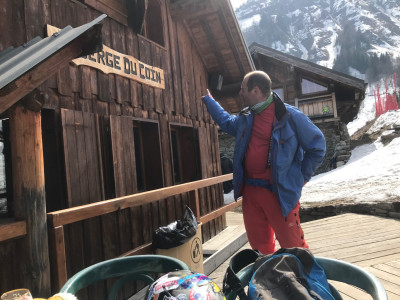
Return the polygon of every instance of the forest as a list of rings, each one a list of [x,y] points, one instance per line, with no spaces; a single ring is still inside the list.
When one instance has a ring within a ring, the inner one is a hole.
[[[372,48],[371,47],[364,35],[360,31],[356,31],[351,24],[347,24],[342,32],[338,37],[336,43],[340,51],[334,61],[333,69],[344,73],[349,74],[349,69],[350,67],[355,69],[366,76],[365,80],[368,82],[375,82],[386,76],[393,76],[393,74],[397,74],[397,86],[400,86],[400,57],[394,58],[389,53],[382,53],[378,54],[375,52],[372,53],[367,50]]]

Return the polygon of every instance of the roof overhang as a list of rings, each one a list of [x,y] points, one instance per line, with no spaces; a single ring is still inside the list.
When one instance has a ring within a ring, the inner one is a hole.
[[[103,14],[91,22],[76,28],[68,26],[51,36],[44,38],[37,37],[25,44],[17,48],[10,47],[0,52],[0,114],[5,111],[22,98],[32,91],[39,85],[75,58],[98,52],[102,49],[102,37],[101,30],[103,25],[99,23],[108,16]]]
[[[328,78],[332,80],[346,85],[351,86],[364,92],[366,84],[365,84],[364,80],[330,69],[319,65],[296,57],[276,50],[256,43],[250,44],[249,50],[252,56],[257,55],[263,55],[280,61],[288,64],[294,67],[301,69],[306,70],[315,74]]]
[[[242,104],[238,96],[242,80],[245,74],[251,71],[255,70],[254,65],[237,21],[235,13],[229,0],[171,0],[171,13],[174,19],[182,22],[189,33],[201,57],[209,75],[222,75],[223,79],[222,89],[218,90],[212,90],[213,95],[217,97],[223,107],[230,112],[239,112],[242,108]]]

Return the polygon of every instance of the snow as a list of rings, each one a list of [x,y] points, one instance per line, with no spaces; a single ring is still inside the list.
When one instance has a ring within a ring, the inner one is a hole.
[[[325,47],[329,54],[329,59],[327,60],[319,61],[318,64],[322,65],[329,68],[332,68],[334,61],[334,59],[337,55],[337,47],[335,46],[338,34],[337,33],[336,29],[337,25],[335,25],[333,21],[328,19],[329,20],[325,20],[325,28],[321,31],[326,33],[330,32],[331,34],[330,40],[330,44]]]
[[[359,128],[361,128],[368,123],[367,122],[371,121],[375,118],[376,114],[375,107],[375,100],[374,91],[369,89],[371,89],[369,85],[366,91],[366,95],[364,100],[363,101],[360,106],[359,113],[356,118],[356,119],[351,122],[347,124],[348,131],[351,137]]]
[[[261,18],[261,16],[260,14],[256,14],[251,17],[252,18],[243,19],[241,22],[241,30],[244,30],[251,27],[251,26],[256,25],[260,22]]]
[[[234,201],[234,198],[233,191],[229,192],[231,193],[225,194],[224,195],[224,204],[226,204],[230,203]]]
[[[400,138],[393,139],[388,145],[384,146],[379,138],[376,142],[356,147],[351,153],[350,159],[346,165],[325,173],[312,177],[311,181],[303,188],[301,203],[335,201],[369,202],[386,201],[395,199],[400,200]],[[366,97],[361,104],[359,113],[356,119],[347,125],[350,136],[367,123],[375,118],[375,98],[371,87],[377,86],[376,85],[370,85],[366,92]],[[400,126],[400,110],[395,111],[390,111],[380,116],[369,129],[367,133],[376,133],[383,129],[388,129],[381,135],[391,134],[393,126]]]
[[[243,4],[247,2],[247,0],[230,0],[231,3],[234,10],[241,6]]]
[[[366,75],[351,67],[348,68],[348,69],[351,76],[361,79],[365,81],[366,79]]]
[[[332,68],[337,53],[339,48],[336,44],[338,36],[343,29],[344,21],[353,23],[354,28],[360,31],[370,40],[368,53],[380,55],[387,53],[395,59],[400,57],[399,47],[400,43],[399,26],[400,28],[400,9],[398,4],[399,0],[389,1],[361,0],[349,1],[345,0],[323,1],[316,4],[312,1],[305,2],[300,9],[292,10],[286,7],[279,12],[279,1],[273,0],[230,0],[233,7],[236,11],[239,24],[243,32],[245,39],[249,38],[249,44],[254,41],[287,53],[293,54],[306,60],[310,60],[322,66]],[[252,34],[255,26],[260,23],[260,15],[270,11],[276,13],[287,13],[289,29],[287,33],[289,40],[289,45],[282,45],[278,38],[275,42],[269,41],[262,37],[257,41]],[[315,44],[310,45],[311,38]],[[273,10],[268,9],[271,3]]]
[[[351,157],[347,164],[331,171],[314,176],[305,186],[302,192],[301,203],[310,203],[334,201],[341,201],[358,203],[361,202],[376,202],[380,201],[400,200],[400,137],[394,139],[388,144],[384,146],[379,138],[376,142],[356,147],[351,153]],[[349,124],[348,127],[353,133],[366,124],[366,122],[375,118],[374,103],[374,94],[367,96],[363,102],[356,120]],[[381,135],[385,135],[393,132],[393,126],[400,126],[400,110],[395,111],[390,111],[380,116],[369,129],[369,133],[374,133],[386,128],[387,130]],[[225,203],[233,202],[233,197],[232,192],[225,195]]]
[[[395,126],[396,127],[400,127],[400,110],[396,110],[398,111],[389,111],[382,115],[378,118],[367,132],[369,134],[371,134],[377,132],[382,129]]]
[[[311,180],[303,189],[301,203],[334,201],[339,200],[357,202],[371,202],[400,199],[400,164],[400,138],[396,138],[389,144],[385,147],[378,141],[372,144],[359,146],[352,151],[352,156],[347,164],[332,171],[314,176]],[[397,111],[398,117],[400,119],[400,111]]]

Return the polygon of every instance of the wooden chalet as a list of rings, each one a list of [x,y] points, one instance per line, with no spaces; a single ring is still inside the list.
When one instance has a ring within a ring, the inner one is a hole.
[[[208,87],[219,94],[223,106],[230,111],[238,111],[236,95],[230,93],[231,87],[240,84],[244,75],[254,68],[229,0],[80,0],[0,1],[0,112],[1,116],[4,166],[0,171],[5,179],[0,209],[0,293],[17,288],[27,287],[35,297],[47,297],[54,293],[76,272],[97,262],[120,256],[152,252],[151,241],[153,230],[180,218],[185,206],[189,205],[202,223],[203,243],[225,228],[222,183],[227,178],[221,175],[217,128],[200,99]],[[104,299],[106,285],[83,292],[78,299]]]
[[[273,88],[281,97],[286,102],[299,108],[316,123],[334,119],[339,120],[347,124],[356,117],[361,102],[365,96],[365,89],[366,85],[363,80],[336,71],[319,65],[281,52],[256,43],[253,43],[249,48],[254,62],[257,68],[266,72],[270,75],[273,84]]]
[[[249,48],[256,69],[265,71],[270,77],[272,81],[272,89],[287,103],[297,107],[305,113],[323,132],[327,141],[327,152],[325,160],[317,172],[322,172],[328,170],[330,166],[330,159],[334,156],[345,164],[350,154],[350,141],[346,125],[356,117],[361,102],[364,98],[366,84],[362,80],[321,66],[256,43],[252,43]],[[232,141],[227,136],[221,135],[220,140],[220,149],[228,155],[232,155]]]

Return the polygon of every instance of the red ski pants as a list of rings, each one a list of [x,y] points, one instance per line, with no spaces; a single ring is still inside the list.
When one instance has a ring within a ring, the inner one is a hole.
[[[300,225],[299,213],[300,204],[299,202],[286,218],[283,217],[279,200],[272,192],[264,188],[244,184],[242,209],[245,227],[250,245],[253,249],[257,250],[264,254],[269,254],[275,252],[275,242],[274,233],[279,243],[282,248],[300,247],[309,248],[304,238],[304,233]]]

